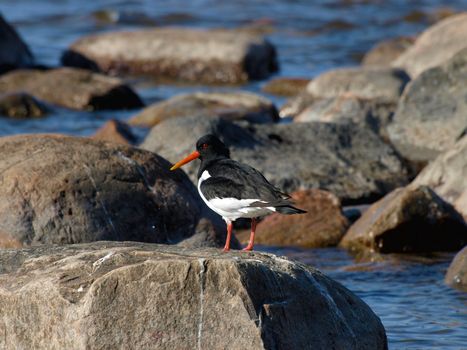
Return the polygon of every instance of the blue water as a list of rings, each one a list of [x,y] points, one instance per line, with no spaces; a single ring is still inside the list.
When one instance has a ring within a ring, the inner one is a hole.
[[[414,11],[429,13],[443,6],[459,10],[467,10],[467,0],[323,0],[319,1],[291,0],[233,0],[229,1],[209,0],[180,1],[120,0],[85,1],[81,0],[0,0],[0,11],[17,29],[33,51],[38,63],[50,66],[58,66],[63,51],[75,40],[86,34],[107,31],[143,28],[156,25],[166,25],[233,28],[250,25],[256,21],[269,24],[272,30],[265,35],[277,47],[281,71],[275,76],[302,77],[313,77],[326,70],[337,67],[357,65],[361,56],[379,40],[396,36],[416,34],[428,26],[430,21],[410,22],[402,18]],[[444,286],[443,280],[451,255],[424,263],[403,261],[370,265],[356,265],[346,253],[337,249],[305,250],[268,248],[269,251],[288,256],[319,268],[364,299],[381,319],[386,328],[391,349],[467,349],[467,295]],[[17,121],[0,118],[0,135],[34,132],[57,132],[75,135],[90,135],[107,120],[113,118],[125,120],[137,111],[76,112],[57,108],[43,120]],[[202,90],[232,90],[240,87],[214,87],[187,85],[159,85],[143,78],[128,78],[128,82],[135,87],[146,104],[184,92]],[[265,81],[248,83],[239,88],[259,93]],[[285,101],[281,98],[266,95],[279,105]],[[108,13],[108,20],[99,19],[102,12]]]

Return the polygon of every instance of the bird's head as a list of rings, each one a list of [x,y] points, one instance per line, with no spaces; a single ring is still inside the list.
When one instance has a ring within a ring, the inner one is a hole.
[[[212,134],[207,134],[202,137],[197,141],[196,146],[196,150],[189,155],[172,166],[169,170],[174,170],[191,161],[198,158],[202,160],[207,159],[226,158],[230,158],[230,153],[228,149],[224,144],[219,138]]]

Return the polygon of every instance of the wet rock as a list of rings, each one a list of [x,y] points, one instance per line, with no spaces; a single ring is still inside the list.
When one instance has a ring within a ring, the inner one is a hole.
[[[400,55],[413,45],[415,38],[409,37],[399,37],[391,39],[380,41],[368,52],[367,52],[363,58],[362,63],[365,66],[369,66],[390,67],[392,62],[396,60]]]
[[[338,349],[387,350],[386,332],[380,320],[363,301],[343,286],[313,268],[268,254],[236,252],[225,254],[213,249],[188,249],[150,244],[97,242],[99,243],[54,247],[39,247],[16,251],[6,250],[0,251],[0,308],[2,312],[0,327],[8,335],[0,337],[0,347],[7,349],[25,348],[94,349],[132,348],[143,349],[273,349]]]
[[[380,135],[383,139],[387,140],[388,138],[386,127],[391,121],[396,107],[396,103],[375,99],[364,99],[353,96],[347,96],[343,95],[338,97],[318,99],[296,116],[293,120],[295,122],[313,122],[350,123],[356,123],[369,128]]]
[[[260,36],[246,32],[230,30],[206,30],[175,28],[158,28],[129,32],[118,32],[99,34],[85,37],[75,42],[63,56],[62,61],[66,65],[95,69],[106,72],[115,73],[136,73],[149,74],[157,77],[206,83],[239,83],[254,79],[261,79],[266,77],[277,70],[277,61],[274,47]]]
[[[17,68],[22,68],[30,66],[34,64],[34,59],[30,50],[15,30],[4,18],[0,13],[0,73]]]
[[[374,204],[364,212],[361,218],[354,223],[341,241],[340,246],[348,249],[357,255],[377,253],[416,253],[442,251],[455,251],[462,248],[467,242],[467,226],[461,215],[450,205],[444,201],[426,186],[398,188]]]
[[[447,151],[441,154],[434,160],[427,165],[411,184],[414,186],[425,185],[431,188],[446,201],[453,205],[467,219],[467,134]]]
[[[424,163],[435,158],[441,153],[451,148],[454,144],[467,130],[467,101],[465,97],[467,93],[467,47],[443,65],[425,71],[409,84],[400,100],[392,122],[388,127],[388,132],[391,142],[404,158],[416,163]]]
[[[105,76],[80,69],[68,68],[61,68],[46,71],[34,70],[19,70],[8,73],[0,77],[0,93],[9,93],[23,91],[49,103],[68,108],[80,110],[120,109],[141,107],[143,105],[140,99],[133,90],[119,79]]]
[[[237,92],[209,93],[199,92],[179,95],[165,101],[159,102],[147,107],[129,120],[130,124],[134,125],[149,126],[153,126],[166,119],[178,117],[196,116],[199,118],[218,116],[229,119],[243,119],[252,122],[273,122],[279,119],[278,113],[272,102],[262,96],[246,92]]]
[[[355,125],[342,125],[326,123],[259,124],[244,126],[219,118],[201,118],[188,117],[170,119],[153,127],[141,147],[159,154],[174,163],[193,151],[197,139],[207,133],[213,133],[219,136],[231,150],[232,158],[253,166],[263,173],[273,183],[289,193],[300,189],[321,188],[332,192],[345,202],[360,201],[379,197],[396,187],[408,183],[408,172],[392,148],[386,144],[375,134],[366,128],[362,128]],[[197,180],[198,162],[192,162],[183,167],[195,184]]]
[[[307,214],[295,215],[288,215],[272,214],[259,223],[257,227],[256,243],[261,244],[279,246],[297,246],[307,248],[315,248],[332,246],[336,246],[345,233],[349,223],[342,213],[339,199],[331,193],[316,189],[294,192],[291,196],[297,207],[306,210]],[[249,230],[244,230],[241,234],[237,234],[237,238],[244,243],[248,242],[250,233]]]
[[[329,71],[320,75],[309,83],[307,87],[308,94],[318,98],[331,98],[344,95],[365,99],[380,99],[386,101],[397,101],[407,83],[410,79],[403,71],[395,69],[383,68],[342,68]]]
[[[15,119],[36,118],[42,117],[47,114],[49,110],[46,105],[32,96],[26,93],[18,92],[8,94],[0,95],[0,115]]]
[[[18,242],[25,245],[78,243],[100,240],[132,240],[165,243],[176,243],[194,234],[201,218],[212,216],[202,202],[194,186],[182,172],[169,172],[170,163],[156,154],[121,145],[100,142],[89,139],[56,135],[24,135],[0,138],[0,152],[3,156],[0,161],[1,180],[0,185],[0,229],[5,241]],[[225,238],[225,225],[221,233]]]
[[[295,96],[303,92],[310,81],[310,79],[300,78],[293,78],[281,77],[279,78],[275,78],[269,81],[262,87],[262,91],[270,94],[282,96]]]
[[[137,140],[136,136],[133,133],[130,126],[124,122],[118,120],[112,119],[104,124],[101,128],[97,130],[95,134],[91,137],[94,139],[104,141],[108,141],[112,142],[126,145],[135,144]]]
[[[453,287],[467,292],[467,247],[464,247],[454,258],[450,265],[445,277],[445,283]]]
[[[467,46],[467,42],[465,38],[467,34],[467,13],[463,13],[447,18],[430,27],[418,37],[413,46],[403,53],[399,57],[392,65],[406,70],[413,79],[428,69],[439,65],[451,58],[458,52]]]

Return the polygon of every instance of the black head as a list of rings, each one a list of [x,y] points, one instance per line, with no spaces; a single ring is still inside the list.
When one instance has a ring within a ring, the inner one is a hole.
[[[202,137],[197,141],[196,145],[196,149],[200,155],[199,159],[207,159],[223,157],[230,158],[230,154],[229,150],[225,145],[219,138],[212,134],[207,134]]]
[[[215,135],[209,134],[200,138],[197,142],[196,146],[196,150],[189,155],[172,166],[169,170],[174,170],[189,162],[193,161],[195,159],[200,158],[202,162],[201,168],[207,166],[210,162],[218,160],[224,158],[229,158],[230,154],[228,149]]]

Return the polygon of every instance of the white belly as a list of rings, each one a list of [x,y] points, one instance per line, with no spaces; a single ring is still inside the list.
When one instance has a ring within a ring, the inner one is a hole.
[[[198,182],[198,191],[201,197],[208,207],[221,216],[227,221],[234,221],[239,218],[251,218],[264,216],[276,211],[274,207],[250,207],[251,203],[256,202],[263,202],[259,199],[247,199],[225,198],[215,198],[207,200],[200,189],[202,182],[210,177],[211,177],[208,171],[204,171]]]

